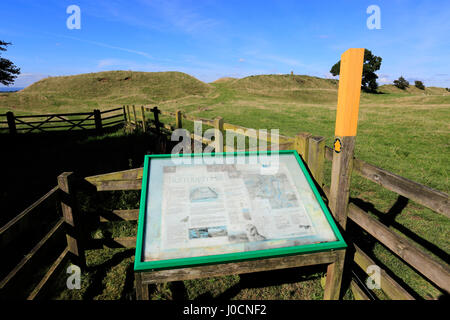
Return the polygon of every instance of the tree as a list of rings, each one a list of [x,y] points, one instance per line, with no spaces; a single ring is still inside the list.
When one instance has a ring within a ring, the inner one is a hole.
[[[379,70],[381,66],[382,58],[377,56],[373,55],[371,51],[365,48],[364,55],[364,59],[362,77],[362,89],[368,91],[375,92],[378,87],[376,80],[378,77],[375,73],[375,71]],[[340,61],[339,61],[331,67],[330,73],[336,76],[340,74]]]
[[[19,68],[13,64],[14,63],[9,60],[4,58],[0,58],[0,83],[4,85],[8,86],[14,83],[15,78],[20,74],[20,68]],[[5,42],[0,40],[0,51],[6,51],[6,47],[12,43]]]
[[[424,90],[425,88],[425,87],[422,81],[416,80],[415,83],[415,87],[417,87],[419,89]]]
[[[403,90],[409,87],[409,82],[401,76],[398,79],[393,81],[394,85],[398,88]]]

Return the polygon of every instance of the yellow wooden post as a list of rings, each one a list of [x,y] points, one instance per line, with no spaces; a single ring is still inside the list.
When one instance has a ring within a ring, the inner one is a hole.
[[[332,165],[332,172],[329,205],[334,216],[344,230],[346,225],[350,183],[353,164],[353,159],[358,117],[364,54],[364,48],[352,48],[343,53],[341,57],[338,97],[335,131],[334,149]]]

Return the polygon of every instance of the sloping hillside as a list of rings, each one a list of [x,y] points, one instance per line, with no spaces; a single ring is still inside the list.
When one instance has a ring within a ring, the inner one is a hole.
[[[57,94],[69,98],[76,98],[81,96],[84,98],[128,96],[133,95],[142,95],[155,102],[164,100],[177,98],[188,95],[202,95],[207,93],[210,89],[209,85],[202,82],[189,75],[179,72],[144,72],[122,71],[106,71],[108,72],[91,73],[72,76],[52,77],[41,80],[24,89],[21,93]]]

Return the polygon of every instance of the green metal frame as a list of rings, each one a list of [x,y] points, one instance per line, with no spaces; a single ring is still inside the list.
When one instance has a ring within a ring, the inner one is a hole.
[[[197,265],[204,265],[265,258],[271,257],[293,255],[332,250],[343,249],[347,246],[333,218],[318,191],[302,159],[295,150],[282,150],[274,152],[266,151],[261,151],[229,152],[205,154],[203,153],[181,154],[173,155],[174,154],[145,155],[142,184],[140,207],[138,223],[137,239],[134,268],[135,271],[148,271],[160,269],[170,269],[186,267]],[[150,163],[152,158],[191,157],[208,155],[209,156],[250,155],[269,154],[278,152],[280,154],[294,154],[321,208],[337,239],[337,241],[269,249],[212,255],[152,261],[142,261],[143,239],[146,215]]]

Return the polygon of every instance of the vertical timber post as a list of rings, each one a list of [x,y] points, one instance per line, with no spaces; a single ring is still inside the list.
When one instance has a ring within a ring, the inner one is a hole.
[[[128,120],[127,119],[126,111],[125,106],[124,104],[123,108],[124,122],[125,126],[126,125]]]
[[[144,106],[141,106],[141,110],[142,122],[142,127],[144,133],[146,130],[146,121],[145,117]]]
[[[95,126],[97,133],[101,133],[102,131],[102,121],[101,114],[100,110],[96,109],[94,111],[94,116]]]
[[[313,136],[309,138],[309,147],[308,156],[307,160],[308,166],[314,178],[319,186],[322,187],[323,181],[324,171],[325,149],[325,141],[324,137],[317,136]]]
[[[309,146],[309,139],[311,135],[310,133],[303,132],[299,133],[295,136],[295,148],[296,150],[303,159],[306,164],[308,160]]]
[[[7,120],[10,134],[13,135],[15,135],[17,132],[15,121],[15,117],[13,112],[10,111],[6,113]]]
[[[222,117],[217,117],[214,119],[215,135],[215,153],[219,153],[224,152],[223,145],[223,133],[222,135],[223,129],[223,125],[224,121]]]
[[[86,262],[85,253],[83,245],[83,235],[82,218],[77,205],[74,184],[74,174],[71,172],[65,172],[59,175],[57,179],[61,194],[61,206],[64,219],[65,219],[67,234],[66,234],[68,249],[74,264],[78,265],[83,270],[86,266]]]
[[[350,184],[353,165],[353,159],[358,117],[362,76],[364,53],[364,48],[351,48],[342,54],[341,59],[337,109],[335,131],[335,137],[333,157],[329,205],[333,215],[344,231],[346,226]]]
[[[129,105],[126,106],[127,110],[127,114],[128,124],[129,125],[131,124],[131,120],[130,111]]]
[[[157,133],[160,133],[160,127],[161,125],[159,121],[159,113],[161,113],[157,106],[155,106],[155,107],[151,109],[151,113],[152,111],[154,115],[154,120]]]
[[[132,107],[133,108],[134,120],[135,128],[139,127],[138,126],[137,118],[136,113],[136,109],[134,104]]]
[[[182,128],[182,115],[180,110],[177,110],[176,113],[176,128]]]

